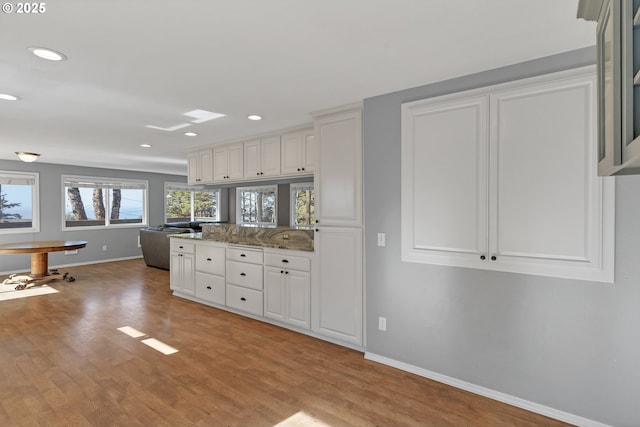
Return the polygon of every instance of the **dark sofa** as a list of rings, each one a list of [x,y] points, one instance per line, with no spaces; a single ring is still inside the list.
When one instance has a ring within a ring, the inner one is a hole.
[[[140,230],[140,243],[145,264],[148,266],[169,270],[170,268],[170,242],[169,235],[201,231],[201,222],[181,222],[177,223],[168,223],[158,226],[153,226]]]

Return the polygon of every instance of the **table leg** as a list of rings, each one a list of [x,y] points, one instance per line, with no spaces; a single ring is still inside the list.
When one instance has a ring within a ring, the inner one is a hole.
[[[44,252],[45,253],[31,253],[31,272],[30,277],[45,277],[48,273],[48,253]]]

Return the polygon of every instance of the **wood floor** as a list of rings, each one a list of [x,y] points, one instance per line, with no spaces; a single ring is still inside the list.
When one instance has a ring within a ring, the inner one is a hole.
[[[364,359],[361,353],[274,326],[172,296],[168,284],[168,272],[145,266],[141,259],[64,269],[76,278],[75,282],[56,282],[51,285],[58,293],[0,302],[0,426],[266,426],[505,426],[564,425],[559,422]],[[153,337],[179,350],[176,354],[165,355],[143,344],[141,339]],[[128,325],[147,334],[145,338],[132,338],[116,329]]]

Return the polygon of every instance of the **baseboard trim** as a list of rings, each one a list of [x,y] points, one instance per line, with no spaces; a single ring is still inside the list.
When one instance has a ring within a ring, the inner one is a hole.
[[[379,363],[421,376],[460,389],[536,413],[581,427],[611,427],[605,424],[539,404],[484,387],[467,382],[399,361],[369,352],[365,352],[365,359]]]
[[[113,262],[133,259],[137,259],[142,258],[142,255],[136,255],[138,256],[125,257],[108,259],[100,260],[93,260],[84,262],[64,264],[52,265],[49,266],[50,269],[58,269],[76,266],[96,264]],[[0,275],[6,275],[22,273],[28,274],[28,267],[27,270],[14,271],[10,271],[0,272]]]

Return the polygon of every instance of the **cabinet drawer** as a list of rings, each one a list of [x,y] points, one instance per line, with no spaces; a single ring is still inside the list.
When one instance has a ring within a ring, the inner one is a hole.
[[[224,277],[198,272],[195,273],[195,296],[198,298],[209,301],[216,304],[225,305],[226,298],[225,295],[226,289]]]
[[[294,256],[285,254],[277,253],[264,253],[264,262],[265,266],[270,266],[280,268],[284,268],[302,271],[310,271],[311,267],[311,262],[310,258],[305,257],[301,256]]]
[[[263,254],[262,250],[249,249],[239,248],[228,248],[226,252],[226,259],[229,260],[259,264],[263,264]]]
[[[170,238],[170,250],[174,252],[188,253],[193,254],[195,245],[191,242],[185,241],[184,239],[174,238]]]
[[[263,288],[263,267],[262,265],[233,261],[226,261],[226,282],[232,284],[260,290]]]
[[[221,247],[198,245],[196,248],[196,270],[222,276],[225,276],[225,248]]]
[[[263,293],[260,291],[245,288],[229,284],[226,284],[226,305],[229,307],[255,314],[261,316],[263,315]]]

